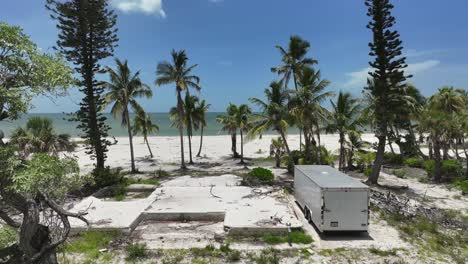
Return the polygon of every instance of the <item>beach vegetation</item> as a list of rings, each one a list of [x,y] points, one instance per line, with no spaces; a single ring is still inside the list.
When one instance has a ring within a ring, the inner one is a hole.
[[[237,151],[237,130],[238,128],[235,116],[238,111],[238,107],[234,104],[230,103],[227,108],[225,114],[219,115],[217,116],[216,121],[222,125],[222,131],[225,131],[229,133],[231,137],[231,149],[233,156],[233,158],[239,158],[240,156]]]
[[[260,167],[256,167],[258,168],[253,168],[247,175],[248,180],[246,181],[252,182],[267,183],[271,183],[274,179],[275,177],[272,171],[268,169]]]
[[[9,144],[16,147],[20,152],[23,159],[27,158],[34,153],[44,153],[57,156],[62,151],[72,152],[75,148],[76,144],[72,142],[69,134],[59,134],[56,132],[51,119],[41,117],[37,116],[38,117],[30,117],[27,122],[25,128],[19,127],[13,131],[10,138]]]
[[[184,153],[183,135],[185,110],[184,112],[184,101],[182,96],[182,92],[187,92],[191,87],[197,91],[201,91],[200,82],[200,78],[197,76],[192,74],[193,69],[199,65],[195,64],[188,67],[188,58],[184,50],[178,51],[172,50],[171,54],[172,62],[164,61],[159,63],[157,67],[155,84],[158,86],[171,84],[174,83],[175,85],[177,97],[177,104],[174,111],[171,111],[173,119],[179,131],[181,156],[181,168],[186,169]],[[173,115],[176,110],[177,116]]]
[[[74,64],[79,77],[77,84],[84,95],[79,109],[71,119],[73,121],[79,121],[77,128],[83,131],[82,139],[88,139],[87,152],[96,161],[95,165],[97,170],[101,170],[105,168],[106,153],[111,142],[107,139],[109,127],[105,122],[106,118],[101,112],[105,103],[102,95],[105,88],[98,79],[97,76],[105,71],[99,62],[112,56],[118,41],[116,24],[117,16],[109,6],[109,1],[103,0],[90,1],[74,0],[65,1],[47,0],[46,8],[52,13],[51,17],[57,21],[58,37],[57,48],[66,60]]]
[[[312,237],[301,230],[295,230],[288,234],[284,233],[285,234],[265,234],[262,238],[263,242],[264,242],[270,245],[282,244],[283,243],[288,243],[289,241],[294,244],[309,244],[313,242],[313,241]]]
[[[281,168],[281,160],[285,153],[285,146],[280,136],[279,138],[274,138],[271,140],[270,149],[270,157],[273,156],[274,156],[275,163],[275,167],[279,168],[280,166]]]
[[[384,155],[384,163],[392,165],[402,165],[404,161],[404,159],[403,155],[395,153],[389,152],[385,152]]]
[[[150,115],[142,109],[139,109],[136,113],[136,114],[133,121],[134,124],[133,129],[133,134],[136,135],[140,134],[143,136],[143,140],[144,142],[147,146],[151,158],[153,158],[153,154],[150,145],[149,146],[148,136],[152,134],[156,134],[159,130],[159,126],[153,122]]]
[[[355,131],[357,130],[361,120],[359,118],[361,107],[358,99],[353,98],[350,93],[345,93],[340,91],[337,98],[336,102],[330,101],[332,105],[332,114],[331,112],[329,123],[326,129],[328,133],[329,132],[337,132],[339,136],[339,142],[340,146],[339,151],[339,156],[338,169],[343,170],[346,166],[346,151],[345,147],[346,143],[346,137],[351,131]]]
[[[424,161],[422,158],[416,157],[411,157],[413,158],[408,158],[404,160],[404,164],[407,166],[415,168],[422,168]]]
[[[316,161],[321,160],[321,141],[320,134],[322,130],[322,126],[329,120],[330,113],[322,104],[326,99],[334,95],[334,92],[324,90],[331,84],[328,80],[322,79],[320,71],[309,67],[304,67],[299,76],[298,83],[299,89],[290,91],[291,95],[289,100],[291,117],[296,125],[302,130],[304,137],[304,143],[305,163],[312,164]]]
[[[194,126],[196,130],[200,130],[200,139],[199,150],[196,156],[201,158],[201,155],[203,143],[204,130],[207,126],[206,114],[208,111],[211,105],[206,103],[206,100],[202,100],[197,102],[195,111],[196,113],[196,119],[194,123]]]
[[[2,258],[10,263],[23,263],[27,262],[34,263],[40,262],[49,263],[55,263],[57,248],[65,242],[70,231],[69,218],[77,218],[86,223],[89,222],[82,216],[86,213],[75,213],[65,210],[61,205],[69,192],[78,189],[87,182],[87,178],[80,175],[78,165],[74,159],[57,157],[42,153],[37,153],[28,160],[22,162],[12,147],[1,147],[0,152],[0,199],[2,203],[0,210],[0,219],[8,226],[19,232],[15,242],[2,249]],[[15,217],[19,216],[21,220]]]
[[[229,107],[229,112],[227,116],[218,116],[220,123],[226,123],[227,128],[232,125],[231,129],[235,129],[235,131],[239,131],[240,135],[241,144],[240,163],[245,165],[244,158],[244,133],[248,132],[251,127],[251,123],[252,109],[248,105],[244,104],[238,106],[231,103]]]
[[[147,249],[147,245],[144,243],[129,243],[125,248],[125,250],[127,255],[126,260],[129,261],[133,261],[145,258],[148,256]]]
[[[41,52],[40,48],[24,33],[22,28],[17,26],[12,26],[5,22],[0,22],[0,52],[1,56],[0,63],[1,72],[0,85],[0,121],[8,120],[12,121],[17,119],[31,108],[32,104],[32,99],[36,96],[43,95],[54,97],[66,95],[68,88],[75,84],[72,68],[68,67],[63,57],[59,54],[53,54]]]
[[[303,69],[307,67],[310,67],[318,63],[317,60],[307,56],[310,49],[310,43],[299,36],[294,35],[289,38],[288,48],[284,48],[278,45],[276,47],[280,53],[282,62],[282,65],[277,66],[271,68],[271,71],[278,74],[281,78],[282,83],[285,89],[287,89],[291,79],[292,78],[295,90],[297,91],[299,87],[298,83],[300,78],[301,78]],[[302,148],[302,128],[300,123],[298,123],[300,140],[300,148]]]
[[[133,134],[130,116],[130,106],[136,114],[137,113],[143,110],[142,106],[137,102],[137,98],[152,98],[152,91],[149,86],[143,83],[140,78],[140,72],[138,71],[133,74],[128,65],[128,60],[123,62],[119,59],[115,59],[116,66],[116,70],[109,67],[104,68],[109,76],[109,81],[101,84],[108,90],[104,95],[104,99],[105,103],[102,109],[104,109],[111,105],[111,112],[115,118],[121,117],[121,125],[123,128],[127,128],[130,148],[131,166],[131,172],[136,174],[133,140]]]
[[[78,236],[62,246],[61,251],[68,253],[77,253],[85,255],[87,259],[93,260],[98,259],[101,254],[99,250],[104,249],[109,247],[111,242],[118,238],[120,235],[120,233],[116,231],[109,231],[105,232],[97,231],[87,231],[82,233]]]
[[[262,113],[254,113],[252,119],[252,127],[249,132],[249,137],[252,138],[256,136],[264,134],[266,131],[271,129],[279,133],[285,146],[286,152],[291,159],[291,152],[286,137],[287,129],[291,126],[292,118],[288,106],[289,92],[283,86],[283,82],[271,82],[269,87],[264,90],[266,98],[265,101],[258,98],[250,98],[249,101],[260,107]]]

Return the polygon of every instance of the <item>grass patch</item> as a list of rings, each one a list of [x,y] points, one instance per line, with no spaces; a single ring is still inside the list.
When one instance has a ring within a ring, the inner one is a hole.
[[[15,243],[17,239],[17,234],[15,230],[14,229],[7,226],[0,228],[0,248],[5,248]]]
[[[265,249],[260,252],[260,254],[248,254],[248,257],[251,262],[259,264],[279,264],[281,260],[281,255],[279,251],[272,248],[268,249]]]
[[[393,169],[392,174],[399,178],[404,179],[408,178],[406,176],[406,172],[402,169],[398,169],[400,170],[394,170]]]
[[[312,237],[301,230],[295,230],[290,233],[290,238],[292,243],[297,244],[309,244],[313,242],[313,241]],[[274,234],[267,234],[262,237],[262,241],[270,245],[282,244],[283,243],[288,243],[288,235],[280,234],[282,235]]]
[[[384,219],[391,225],[397,228],[400,233],[402,238],[414,245],[418,248],[420,252],[430,256],[434,255],[451,259],[453,263],[466,263],[460,260],[468,258],[468,245],[466,235],[466,231],[460,230],[449,230],[442,227],[422,216],[412,218],[408,218],[402,215],[394,213],[390,213],[379,210],[377,210]]]
[[[95,231],[88,231],[83,233],[76,239],[67,244],[62,247],[62,251],[68,253],[77,253],[84,254],[88,258],[93,259],[97,259],[100,253],[99,250],[108,247],[111,241],[115,240],[120,234],[120,232],[116,231],[103,232]]]
[[[464,195],[468,194],[468,180],[457,179],[455,180],[454,180],[452,185],[456,188],[460,190],[461,190]]]
[[[397,254],[397,249],[383,250],[373,247],[372,246],[369,250],[369,252],[375,255],[382,256],[380,257],[396,256]]]
[[[134,243],[136,244],[131,243],[133,244],[128,244],[125,249],[127,255],[126,260],[130,260],[131,261],[144,258],[147,257],[147,247],[145,243]]]
[[[134,184],[141,184],[154,185],[159,186],[160,184],[160,182],[156,179],[139,179],[129,178],[125,178],[124,181],[124,185],[127,186]]]

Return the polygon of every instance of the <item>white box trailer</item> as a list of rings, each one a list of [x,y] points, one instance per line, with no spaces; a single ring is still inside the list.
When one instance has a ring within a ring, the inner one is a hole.
[[[317,165],[300,165],[295,166],[294,181],[294,194],[297,202],[303,209],[306,219],[313,222],[318,229],[322,232],[327,231],[367,231],[369,219],[369,187],[357,180],[329,166]]]

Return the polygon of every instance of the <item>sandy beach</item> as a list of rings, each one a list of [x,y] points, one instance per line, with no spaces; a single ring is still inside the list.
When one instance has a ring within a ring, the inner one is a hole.
[[[147,146],[143,141],[143,137],[134,137],[133,141],[137,168],[141,171],[154,171],[160,166],[164,166],[166,170],[175,169],[180,162],[180,140],[178,136],[155,136],[149,138],[149,143],[155,157],[150,158]],[[219,163],[224,162],[231,156],[231,138],[227,135],[221,135],[219,136],[205,136],[203,139],[203,145],[201,157],[196,157],[199,147],[200,137],[194,137],[192,140],[192,150],[195,163]],[[130,156],[129,141],[128,137],[116,137],[118,143],[109,147],[108,158],[106,164],[111,167],[121,167],[125,170],[130,169]],[[279,137],[275,135],[265,135],[260,139],[256,139],[249,141],[244,144],[244,156],[247,158],[259,158],[269,156],[270,143],[272,138]],[[82,172],[87,172],[92,169],[93,162],[85,152],[83,145],[80,145],[73,154],[78,160]],[[330,150],[335,152],[339,149],[338,134],[327,134],[321,136],[321,144]],[[299,149],[299,135],[288,135],[288,142],[292,150]],[[375,134],[363,134],[362,139],[369,142],[376,142]],[[184,137],[186,159],[188,162],[188,142],[186,137]],[[240,138],[238,135],[237,146],[237,150],[240,154]]]

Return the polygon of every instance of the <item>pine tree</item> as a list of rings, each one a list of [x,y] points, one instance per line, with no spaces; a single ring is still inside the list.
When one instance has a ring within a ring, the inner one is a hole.
[[[82,138],[88,140],[87,154],[91,154],[96,160],[96,169],[103,169],[107,150],[110,143],[107,139],[109,127],[105,122],[106,118],[100,112],[104,103],[102,96],[104,88],[96,79],[97,74],[103,73],[103,69],[99,63],[102,59],[112,56],[118,39],[116,34],[117,30],[115,26],[117,17],[108,6],[108,0],[73,0],[65,1],[47,0],[46,6],[52,13],[51,18],[58,20],[59,38],[57,42],[58,50],[67,60],[75,65],[75,69],[81,76],[79,84],[80,90],[85,95],[75,116],[74,120],[81,122],[77,128],[83,131]]]
[[[411,76],[405,76],[404,69],[408,66],[405,62],[406,58],[402,56],[402,43],[398,31],[392,29],[395,24],[395,19],[391,13],[394,6],[390,3],[390,0],[366,0],[365,3],[368,9],[367,15],[372,19],[367,26],[372,32],[373,36],[373,42],[369,43],[370,51],[369,55],[376,58],[368,64],[375,70],[369,73],[373,80],[369,80],[369,85],[364,89],[373,100],[372,104],[376,121],[375,134],[378,139],[377,151],[371,174],[367,181],[372,184],[377,184],[384,155],[386,142],[389,131],[389,120],[392,114],[392,109],[399,105],[402,99],[401,95],[405,93],[405,80]]]

